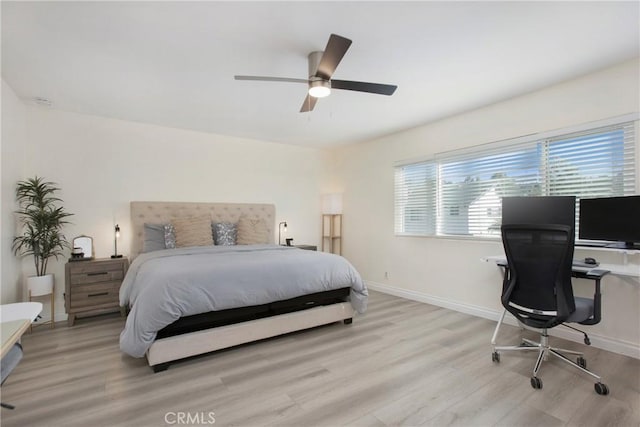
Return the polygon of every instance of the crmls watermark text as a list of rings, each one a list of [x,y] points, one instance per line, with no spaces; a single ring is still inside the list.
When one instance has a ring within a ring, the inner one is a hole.
[[[167,412],[164,417],[165,423],[171,425],[200,425],[215,424],[215,412],[194,412],[196,413],[188,412],[178,411],[176,412]]]

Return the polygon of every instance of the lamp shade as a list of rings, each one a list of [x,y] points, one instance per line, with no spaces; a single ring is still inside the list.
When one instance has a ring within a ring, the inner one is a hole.
[[[332,194],[326,194],[322,196],[322,214],[342,214],[342,208],[343,210],[342,201],[342,193],[334,193]]]

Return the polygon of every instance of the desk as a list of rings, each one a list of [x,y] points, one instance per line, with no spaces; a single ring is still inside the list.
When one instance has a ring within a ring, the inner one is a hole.
[[[24,333],[30,326],[32,321],[35,320],[42,309],[42,304],[38,302],[26,302],[24,303],[19,303],[0,305],[0,334],[1,338],[0,357],[2,360],[2,384],[21,359],[23,353],[21,347],[16,345]],[[1,402],[0,404],[3,408],[14,409],[14,406]]]
[[[627,266],[623,265],[607,264],[601,264],[592,268],[572,265],[572,276],[578,278],[585,278],[595,280],[600,278],[609,273],[616,275],[634,277],[639,277],[640,273],[635,271],[635,267],[632,265]],[[481,260],[487,262],[494,262],[498,267],[506,268],[507,264],[506,257],[503,255],[482,257]]]
[[[3,358],[13,346],[14,344],[18,342],[21,337],[31,324],[30,320],[24,319],[0,322],[2,342],[0,353],[0,358]]]
[[[585,278],[588,273],[593,270],[605,270],[614,275],[630,277],[640,279],[640,265],[631,263],[621,264],[614,264],[602,263],[592,268],[575,266],[571,267],[575,277]],[[495,262],[497,266],[506,267],[506,259],[505,255],[495,255],[493,256],[482,257],[481,260],[487,262]]]
[[[25,302],[19,303],[0,305],[0,322],[2,342],[1,347],[1,354],[0,358],[3,357],[20,338],[42,310],[42,303],[36,302]]]

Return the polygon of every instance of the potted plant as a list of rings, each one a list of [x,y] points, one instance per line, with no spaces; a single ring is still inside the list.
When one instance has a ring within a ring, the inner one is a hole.
[[[16,196],[19,206],[18,214],[23,229],[22,234],[13,239],[13,249],[15,255],[25,256],[32,255],[34,260],[36,276],[27,278],[27,285],[30,292],[30,296],[45,295],[53,292],[53,274],[47,274],[47,269],[49,258],[54,257],[58,258],[69,245],[62,233],[62,227],[68,223],[67,218],[73,214],[65,212],[61,204],[62,200],[54,195],[59,189],[55,183],[46,181],[37,176],[17,183]]]

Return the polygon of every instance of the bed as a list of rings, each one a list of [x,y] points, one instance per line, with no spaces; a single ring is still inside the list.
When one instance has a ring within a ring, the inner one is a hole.
[[[367,290],[357,271],[342,256],[275,245],[275,206],[268,204],[243,204],[156,202],[130,202],[133,236],[130,254],[132,261],[120,291],[120,302],[128,311],[126,325],[120,336],[120,350],[134,357],[145,357],[155,373],[167,369],[171,363],[181,359],[279,335],[339,321],[349,324],[356,312],[362,313],[366,310]],[[228,246],[202,244],[143,252],[150,247],[147,237],[149,224],[179,223],[183,218],[210,217],[210,223],[241,223],[248,220],[262,226],[264,241]]]

